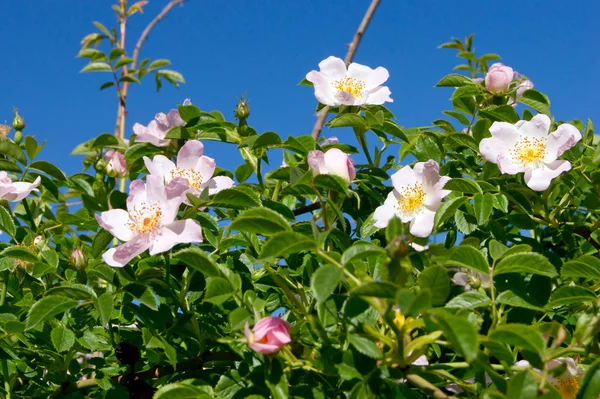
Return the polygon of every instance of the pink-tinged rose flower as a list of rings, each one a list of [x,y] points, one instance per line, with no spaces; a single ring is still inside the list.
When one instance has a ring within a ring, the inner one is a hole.
[[[574,359],[565,357],[560,357],[549,361],[545,365],[548,372],[546,375],[546,381],[557,389],[563,398],[573,399],[576,397],[582,383],[585,371],[581,366],[577,365]],[[530,363],[525,360],[521,360],[515,363],[515,366],[522,367],[530,367]],[[551,372],[553,369],[564,370],[559,374],[557,375]],[[540,370],[535,368],[533,369],[538,375],[542,374]]]
[[[334,136],[335,137],[332,137],[325,139],[321,145],[323,146],[328,145],[335,144],[339,144],[339,142],[338,138]]]
[[[332,148],[324,153],[318,150],[313,150],[308,153],[307,162],[309,166],[313,171],[313,175],[324,174],[329,174],[336,175],[349,182],[355,179],[356,174],[353,160],[344,152],[336,148]]]
[[[33,183],[23,182],[13,182],[5,171],[0,171],[0,199],[9,201],[13,202],[20,201],[30,194],[33,191],[39,191],[35,188],[38,187],[42,179],[38,176]]]
[[[148,157],[144,157],[144,161],[147,168],[151,175],[159,178],[168,184],[174,179],[178,178],[182,178],[188,186],[188,190],[183,193],[183,203],[190,204],[185,194],[189,191],[198,197],[204,189],[208,188],[209,194],[213,194],[219,191],[233,186],[234,182],[231,178],[224,176],[212,177],[216,166],[214,159],[203,155],[204,146],[199,140],[190,140],[185,143],[178,152],[176,164],[166,157],[162,155],[156,155],[151,161]]]
[[[485,160],[497,164],[502,173],[513,175],[524,172],[526,184],[535,191],[543,191],[548,188],[552,179],[571,169],[570,161],[563,160],[557,160],[564,152],[573,147],[582,139],[581,133],[575,126],[568,124],[561,124],[555,132],[549,133],[551,123],[550,118],[543,114],[538,114],[529,121],[522,120],[513,125],[505,122],[494,122],[489,129],[492,137],[481,140],[479,149]]]
[[[399,217],[403,223],[410,222],[410,233],[418,237],[426,237],[430,235],[433,229],[434,217],[437,210],[441,204],[443,198],[451,192],[442,188],[451,178],[439,175],[439,166],[436,161],[431,160],[426,162],[417,162],[413,168],[406,166],[395,173],[391,176],[393,187],[383,205],[377,208],[374,214],[375,226],[381,228],[387,227],[390,220],[395,216]]]
[[[178,110],[174,109],[165,114],[166,113],[158,113],[152,121],[146,127],[136,122],[133,127],[133,130],[136,135],[135,142],[142,143],[149,143],[157,147],[164,147],[170,145],[170,139],[165,139],[166,134],[173,128],[179,126],[184,126],[185,122],[180,117]],[[183,105],[191,105],[191,101],[187,98],[183,103]]]
[[[524,80],[519,83],[516,93],[516,98],[518,99],[522,97],[524,92],[527,90],[532,89],[534,88],[534,84],[529,80]]]
[[[127,176],[128,172],[127,167],[124,156],[121,152],[111,149],[106,152],[105,157],[106,162],[107,160],[106,169],[107,176],[121,178]]]
[[[497,93],[506,91],[509,87],[513,79],[514,73],[513,69],[501,63],[495,63],[490,67],[486,76],[485,77],[485,83],[486,87],[489,91],[493,93]]]
[[[103,258],[108,265],[115,267],[123,267],[132,259],[147,250],[153,255],[167,251],[177,244],[203,242],[201,227],[197,221],[190,219],[176,221],[177,212],[182,202],[182,194],[189,188],[184,179],[173,179],[166,187],[160,177],[149,175],[146,179],[146,183],[140,180],[133,181],[130,186],[130,194],[127,200],[127,210],[115,209],[104,212],[95,216],[100,226],[107,230],[114,236],[125,243],[104,253]]]
[[[292,328],[290,324],[280,318],[271,316],[261,319],[251,331],[247,322],[245,326],[245,335],[249,346],[254,352],[265,354],[271,354],[279,351],[282,347],[291,342],[290,334],[289,333]]]
[[[470,291],[476,287],[489,288],[491,285],[491,280],[489,275],[482,273],[476,272],[466,269],[461,269],[467,271],[460,271],[455,273],[452,278],[451,281],[456,285],[464,287],[464,291]]]
[[[390,97],[391,93],[387,86],[381,86],[389,77],[388,70],[380,66],[375,69],[356,63],[351,63],[347,69],[343,59],[331,56],[319,63],[320,71],[313,70],[306,75],[306,79],[313,83],[316,99],[323,104],[331,106],[337,106],[341,104],[350,105],[375,104],[380,105],[386,102],[394,102]]]

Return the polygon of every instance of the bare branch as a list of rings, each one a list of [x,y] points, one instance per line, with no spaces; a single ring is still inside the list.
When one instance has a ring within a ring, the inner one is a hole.
[[[362,21],[358,28],[350,45],[344,61],[347,67],[351,63],[357,50],[361,40],[375,12],[381,1],[382,0],[372,0],[372,1],[364,16]],[[326,106],[317,113],[317,120],[312,131],[312,137],[317,140],[327,117],[330,107]]]

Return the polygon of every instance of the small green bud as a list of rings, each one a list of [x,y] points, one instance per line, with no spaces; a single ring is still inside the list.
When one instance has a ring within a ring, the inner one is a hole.
[[[15,116],[14,116],[12,124],[12,127],[18,132],[24,129],[25,128],[25,124],[23,119],[19,114],[17,109],[15,107],[14,112]]]
[[[100,172],[104,172],[106,168],[106,160],[104,159],[99,159],[95,166],[96,171]]]
[[[20,144],[22,140],[23,136],[22,132],[20,130],[16,130],[14,136],[14,141],[16,144]]]
[[[234,116],[238,119],[242,120],[248,118],[250,114],[250,110],[249,105],[247,101],[244,97],[242,97],[239,102],[234,111]]]

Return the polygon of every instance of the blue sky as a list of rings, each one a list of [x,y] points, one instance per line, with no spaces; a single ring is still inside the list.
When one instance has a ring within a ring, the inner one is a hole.
[[[238,96],[246,92],[252,107],[249,123],[259,131],[276,131],[283,137],[309,133],[314,123],[315,100],[311,88],[295,86],[320,61],[332,54],[343,58],[369,0],[233,1],[189,0],[183,7],[176,9],[153,31],[142,52],[142,57],[169,58],[188,82],[179,89],[166,87],[157,94],[152,78],[131,89],[129,97],[128,135],[134,122],[148,123],[158,111],[167,111],[188,97],[203,110],[219,109],[230,119]],[[598,104],[600,57],[596,24],[600,3],[593,1],[424,1],[383,0],[354,60],[372,67],[385,66],[390,72],[389,86],[395,102],[389,106],[403,126],[423,126],[440,117],[442,111],[450,108],[450,90],[432,87],[459,62],[454,51],[435,48],[452,36],[463,37],[475,32],[477,53],[492,52],[502,55],[504,63],[527,75],[551,99],[553,115],[562,120],[593,118],[598,124],[600,117]],[[117,104],[114,90],[97,91],[108,75],[78,73],[86,61],[75,58],[81,38],[94,29],[92,21],[97,20],[108,26],[115,24],[109,0],[46,0],[28,1],[6,0],[0,6],[0,37],[4,44],[1,70],[0,122],[11,121],[13,106],[18,106],[27,123],[26,132],[49,142],[40,157],[54,163],[70,174],[80,171],[81,157],[68,155],[76,145],[101,133],[114,131]],[[130,47],[145,25],[166,4],[166,0],[152,0],[143,15],[133,17],[128,26]],[[220,166],[233,169],[242,159],[230,155],[234,148],[207,142],[206,154],[215,158]],[[356,143],[352,133],[345,131],[325,131],[325,136],[337,135],[343,142]]]

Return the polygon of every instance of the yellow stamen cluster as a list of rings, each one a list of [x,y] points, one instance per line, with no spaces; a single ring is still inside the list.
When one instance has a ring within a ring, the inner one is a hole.
[[[366,85],[364,81],[356,79],[349,77],[345,77],[345,78],[334,81],[333,85],[339,95],[340,92],[346,92],[352,95],[356,99],[361,97],[366,88]]]
[[[557,378],[557,381],[553,385],[559,392],[564,399],[575,399],[578,391],[580,387],[579,380],[579,376],[564,379],[562,378]]]
[[[151,233],[156,230],[161,221],[162,213],[158,201],[157,203],[151,204],[142,203],[138,206],[134,206],[133,210],[129,214],[130,220],[128,223],[129,228],[139,234]]]
[[[176,168],[171,169],[170,174],[172,179],[177,178],[183,178],[187,180],[189,186],[194,189],[199,190],[202,184],[203,180],[202,175],[198,172],[192,169]]]
[[[521,137],[510,152],[513,162],[522,166],[539,167],[546,155],[546,138]]]
[[[399,189],[399,195],[397,204],[395,207],[397,212],[408,215],[412,215],[419,211],[423,204],[425,197],[425,193],[420,183],[415,183],[414,185],[410,185],[404,186]]]

